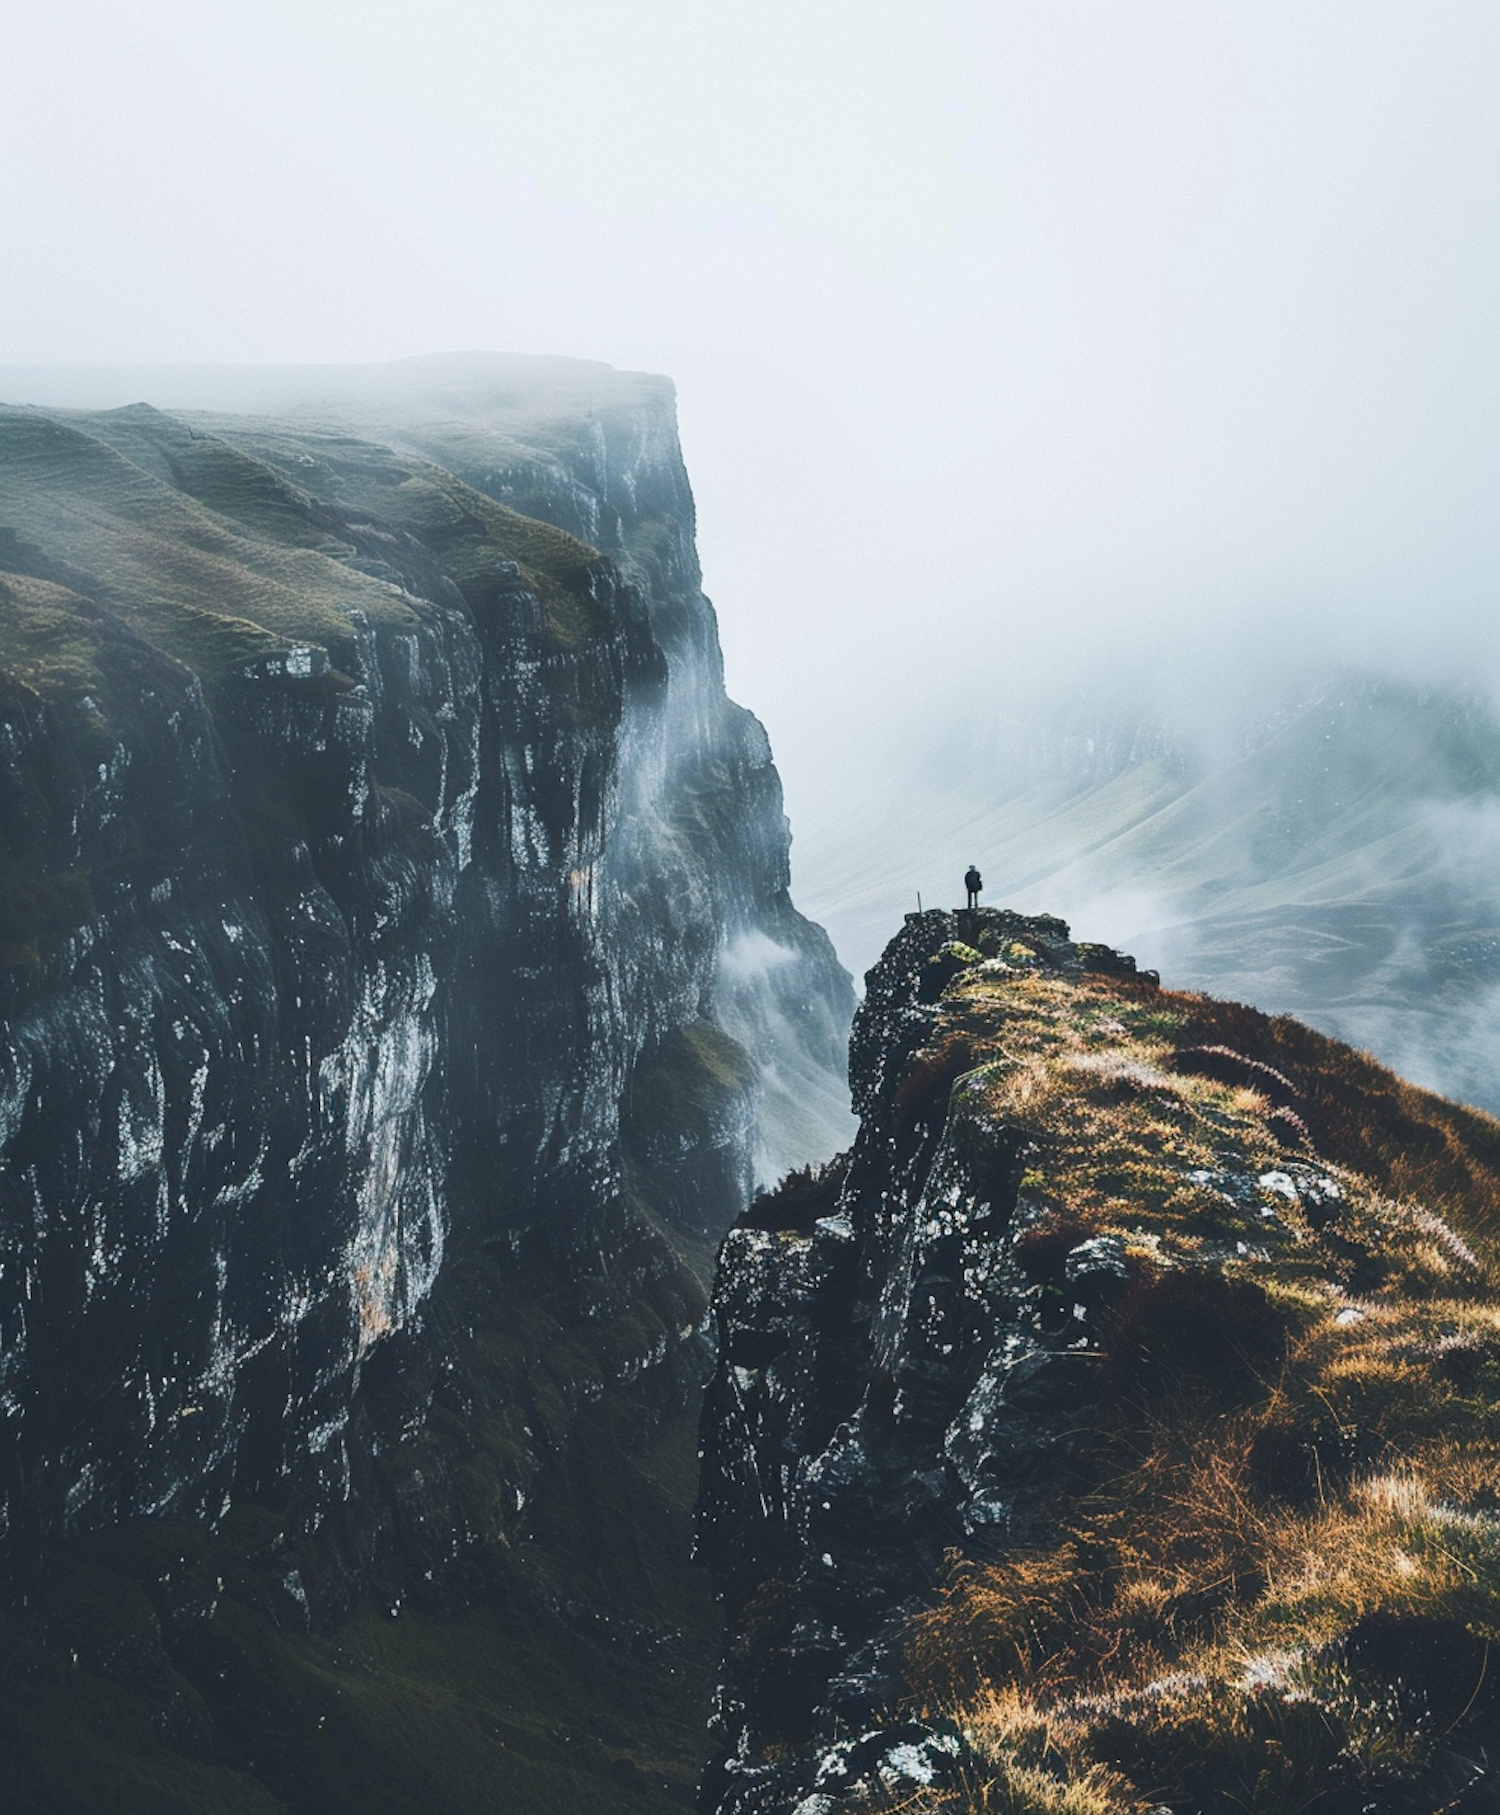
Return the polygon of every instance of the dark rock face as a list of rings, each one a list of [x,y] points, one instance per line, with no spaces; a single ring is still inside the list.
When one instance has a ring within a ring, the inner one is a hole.
[[[380,439],[310,421],[181,420],[141,408],[92,417],[0,410],[0,928],[5,1020],[0,1056],[0,1401],[6,1462],[0,1516],[13,1553],[138,1515],[211,1520],[237,1500],[290,1502],[303,1528],[333,1530],[352,1583],[404,1526],[422,1572],[477,1534],[441,1486],[403,1514],[399,1449],[416,1445],[456,1343],[511,1302],[594,1331],[603,1373],[564,1384],[576,1401],[654,1375],[673,1404],[698,1367],[696,1254],[743,1206],[755,1170],[829,1148],[850,990],[827,941],[787,899],[787,829],[764,732],[724,696],[712,614],[700,590],[669,386],[606,375],[601,416],[554,412],[537,446],[517,430],[514,397],[490,408],[487,446],[509,425],[506,470],[462,476],[467,436],[411,403],[349,407],[390,418]],[[517,1433],[493,1490],[521,1507],[544,1444]],[[798,1127],[760,1112],[765,1097],[794,1097],[813,1078],[830,1113]],[[371,1456],[379,1454],[384,1500],[371,1505]]]
[[[1131,961],[1102,947],[1073,945],[1062,921],[984,911],[911,915],[870,975],[851,1039],[850,1078],[862,1126],[854,1147],[794,1203],[762,1198],[724,1240],[713,1302],[720,1357],[705,1406],[698,1546],[724,1592],[729,1632],[718,1719],[722,1754],[706,1779],[703,1807],[729,1815],[820,1814],[946,1781],[964,1748],[944,1729],[894,1721],[907,1620],[926,1603],[948,1547],[1022,1542],[1065,1465],[1067,1431],[1090,1405],[1075,1324],[1049,1325],[1006,1236],[1016,1207],[1024,1143],[1018,1131],[1002,1128],[983,1146],[944,1138],[951,1071],[913,1072],[910,1061],[938,1025],[943,985],[984,948],[1018,942],[1058,972],[1133,971]],[[1107,1293],[1117,1265],[1107,1249],[1071,1256],[1077,1297]]]

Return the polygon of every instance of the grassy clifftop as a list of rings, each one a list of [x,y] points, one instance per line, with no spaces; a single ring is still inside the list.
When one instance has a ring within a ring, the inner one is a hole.
[[[102,605],[163,653],[185,664],[211,686],[246,664],[309,643],[339,658],[352,644],[356,621],[398,629],[415,624],[423,597],[445,580],[483,611],[497,575],[531,588],[541,600],[544,644],[573,649],[606,628],[589,590],[595,551],[574,538],[493,502],[436,464],[332,429],[242,434],[233,442],[145,405],[85,415],[0,407],[0,570],[19,576],[7,598],[0,655],[10,655],[13,636],[33,682],[44,690],[76,688],[89,666],[89,639],[57,601],[20,591],[19,578],[49,582]]]
[[[902,1806],[1056,1815],[1142,1815],[1143,1811],[1478,1809],[1500,1713],[1489,1655],[1500,1617],[1500,1124],[1406,1085],[1372,1060],[1285,1018],[1111,977],[1067,975],[1017,945],[990,958],[956,944],[937,963],[951,973],[931,1034],[910,1061],[895,1098],[897,1125],[943,1116],[945,1144],[982,1162],[1002,1130],[1023,1137],[1026,1164],[1007,1244],[1034,1325],[1088,1357],[1094,1385],[1069,1444],[1065,1484],[1014,1546],[954,1554],[944,1591],[911,1628],[907,1667],[913,1709],[958,1723],[973,1761],[958,1784]]]

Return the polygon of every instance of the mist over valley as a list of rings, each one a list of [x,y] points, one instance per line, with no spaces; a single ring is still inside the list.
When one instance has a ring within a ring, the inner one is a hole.
[[[794,869],[799,899],[832,933],[846,963],[859,975],[873,963],[900,913],[958,901],[962,867],[976,861],[986,880],[986,902],[1067,917],[1078,935],[1120,944],[1178,988],[1198,988],[1296,1016],[1373,1052],[1418,1083],[1483,1107],[1500,1111],[1500,723],[1488,692],[1416,682],[1396,672],[1349,669],[1257,677],[1248,688],[1214,677],[1175,706],[1164,687],[1099,680],[1072,688],[1055,671],[990,697],[954,686],[962,705],[882,751],[870,795],[831,802],[795,825]]]

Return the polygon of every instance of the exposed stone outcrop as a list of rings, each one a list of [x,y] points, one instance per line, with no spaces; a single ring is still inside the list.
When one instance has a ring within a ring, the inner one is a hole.
[[[1073,1328],[1033,1328],[1031,1287],[1006,1251],[1026,1145],[1017,1131],[1001,1130],[980,1149],[944,1138],[953,1065],[913,1066],[913,1055],[942,1025],[942,987],[981,953],[1017,945],[1024,958],[1079,975],[1087,964],[1133,974],[1132,962],[1102,948],[1073,945],[1063,922],[986,910],[957,913],[912,914],[869,977],[850,1045],[850,1078],[862,1130],[853,1148],[803,1192],[761,1199],[725,1238],[713,1300],[720,1359],[705,1408],[698,1545],[725,1592],[730,1638],[719,1718],[726,1753],[707,1781],[704,1806],[736,1815],[792,1809],[803,1798],[865,1783],[890,1752],[891,1788],[925,1782],[955,1750],[941,1734],[888,1722],[901,1693],[905,1624],[925,1601],[946,1548],[994,1528],[1015,1533],[1081,1407]],[[858,1771],[835,1742],[879,1725]]]
[[[804,1074],[836,1105],[842,1028],[853,998],[826,939],[789,904],[786,825],[764,732],[724,696],[712,612],[701,594],[669,386],[596,369],[605,421],[527,397],[506,475],[456,476],[440,413],[361,400],[337,422],[0,410],[0,819],[5,1030],[0,1053],[0,1518],[13,1555],[135,1515],[212,1520],[240,1499],[290,1504],[302,1529],[335,1528],[347,1591],[378,1554],[398,1581],[515,1522],[560,1425],[535,1411],[528,1373],[577,1409],[608,1386],[659,1376],[661,1404],[680,1404],[699,1368],[700,1253],[743,1204],[765,1143],[832,1147],[825,1127],[767,1128],[761,1105]],[[507,1328],[506,1303],[587,1332],[592,1360],[537,1350],[517,1363],[511,1433],[477,1508],[444,1482],[423,1421],[475,1327]],[[421,1493],[402,1485],[402,1446],[421,1459]]]
[[[724,1593],[728,1626],[712,1763],[700,1806],[716,1815],[820,1815],[875,1810],[1156,1813],[1322,1805],[1341,1814],[1487,1809],[1500,1708],[1483,1662],[1500,1605],[1494,1462],[1500,1125],[1403,1084],[1371,1060],[1282,1017],[1166,990],[1117,952],[1073,943],[1061,921],[985,911],[911,915],[867,980],[849,1067],[862,1128],[849,1154],[756,1200],[723,1242],[713,1303],[720,1353],[704,1411],[698,1545]]]

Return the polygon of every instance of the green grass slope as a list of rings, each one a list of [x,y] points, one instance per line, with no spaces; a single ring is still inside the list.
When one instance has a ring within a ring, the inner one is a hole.
[[[625,1807],[656,1815],[694,1807],[713,1672],[718,1617],[706,1581],[689,1562],[691,1505],[696,1481],[696,1418],[685,1414],[657,1429],[628,1407],[608,1399],[573,1421],[565,1457],[506,1540],[475,1553],[456,1596],[367,1606],[330,1629],[307,1630],[298,1602],[319,1564],[312,1546],[289,1538],[280,1514],[240,1506],[217,1528],[141,1523],[58,1548],[23,1604],[0,1617],[0,1809],[38,1815],[153,1815],[163,1810],[335,1815],[437,1808],[460,1815],[599,1815]]]
[[[326,649],[337,665],[352,645],[355,620],[400,629],[418,622],[419,594],[440,577],[482,607],[500,564],[512,563],[544,600],[542,632],[557,649],[576,648],[605,630],[589,585],[596,552],[563,533],[506,509],[424,459],[332,431],[312,437],[264,435],[247,448],[142,405],[100,415],[62,414],[0,407],[0,569],[61,585],[106,607],[152,645],[192,669],[211,688],[252,660],[307,643]],[[85,657],[61,632],[59,619],[50,656],[36,678],[64,686]],[[9,610],[0,625],[0,659],[38,645]]]

